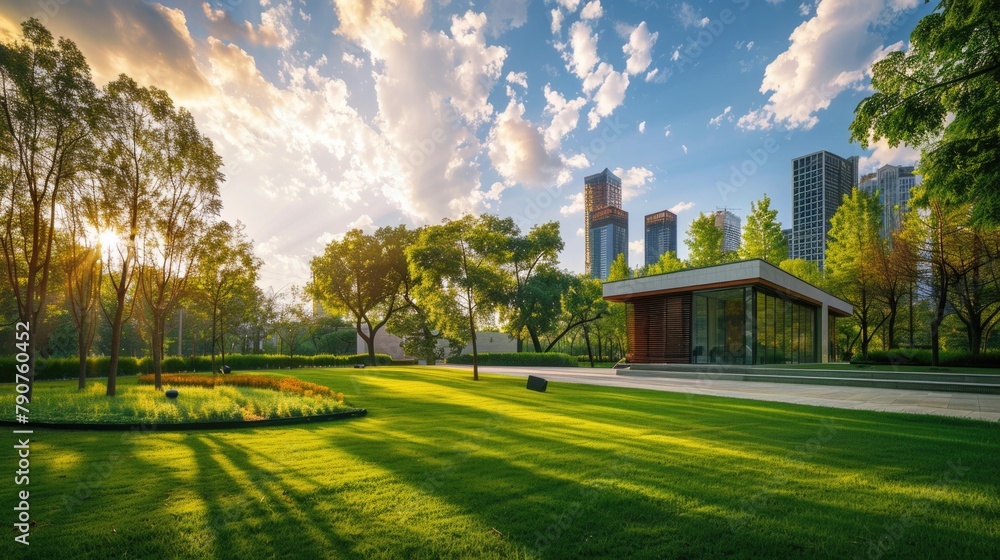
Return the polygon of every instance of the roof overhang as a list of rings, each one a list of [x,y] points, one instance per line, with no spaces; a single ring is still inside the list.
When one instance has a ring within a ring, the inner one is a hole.
[[[604,300],[625,302],[644,297],[665,294],[686,293],[695,291],[752,286],[761,286],[796,299],[821,307],[825,304],[832,315],[846,317],[853,313],[852,305],[762,260],[751,260],[713,266],[682,270],[676,272],[605,283],[603,287]]]

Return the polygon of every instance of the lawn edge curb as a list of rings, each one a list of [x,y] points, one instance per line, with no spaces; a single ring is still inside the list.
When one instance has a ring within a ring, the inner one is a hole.
[[[60,430],[83,431],[182,431],[250,428],[302,424],[352,418],[363,417],[367,415],[367,409],[360,409],[351,411],[312,416],[246,421],[204,422],[153,424],[148,423],[132,424],[87,424],[31,422],[27,424],[4,420],[0,422],[0,426],[28,429],[41,428]]]

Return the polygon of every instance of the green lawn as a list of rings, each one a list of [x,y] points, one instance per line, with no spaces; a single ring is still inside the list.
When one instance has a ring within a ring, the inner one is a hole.
[[[37,432],[31,442],[31,514],[34,521],[30,548],[13,544],[11,532],[0,547],[0,557],[65,558],[689,558],[988,558],[1000,547],[1000,424],[550,382],[547,394],[526,391],[523,379],[484,375],[477,384],[466,370],[385,367],[364,369],[296,370],[295,375],[344,392],[348,404],[368,408],[368,417],[313,425],[183,433]],[[10,477],[0,488],[0,502],[11,519],[15,488]],[[16,468],[9,444],[3,460],[9,474]]]

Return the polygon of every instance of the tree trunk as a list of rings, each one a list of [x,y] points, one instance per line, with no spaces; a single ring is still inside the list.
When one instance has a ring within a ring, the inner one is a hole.
[[[542,353],[542,347],[537,333],[535,329],[529,326],[527,329],[531,338],[534,349],[536,353]]]
[[[586,326],[583,327],[586,345],[589,362],[591,367],[595,367],[594,358],[591,345],[589,334],[589,328]]]

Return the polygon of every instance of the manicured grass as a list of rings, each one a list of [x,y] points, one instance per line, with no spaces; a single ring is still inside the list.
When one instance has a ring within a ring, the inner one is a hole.
[[[1000,548],[1000,424],[551,382],[545,394],[525,390],[523,379],[484,375],[477,384],[466,370],[384,367],[361,370],[296,370],[293,375],[343,391],[348,402],[370,409],[368,417],[324,424],[190,433],[117,433],[36,431],[31,442],[31,516],[38,524],[32,529],[30,550],[5,538],[0,557],[67,558],[762,558],[988,558]],[[13,505],[16,486],[0,484],[0,504]],[[15,459],[8,445],[6,464],[12,472]]]
[[[164,381],[164,389],[177,388],[180,394],[176,399],[167,399],[163,391],[157,391],[150,384],[137,384],[137,378],[119,378],[116,397],[106,397],[106,385],[92,379],[82,391],[77,388],[77,381],[36,382],[31,408],[30,419],[37,422],[64,423],[119,423],[123,424],[205,422],[256,420],[310,416],[350,410],[343,402],[343,396],[321,387],[326,394],[316,394],[295,384],[287,384],[307,393],[303,394],[290,390],[280,390],[223,385],[213,388],[198,387]],[[14,391],[5,391],[0,398],[3,410],[14,410]],[[211,383],[213,375],[184,375],[185,381],[204,379]],[[267,382],[266,376],[253,376]]]

